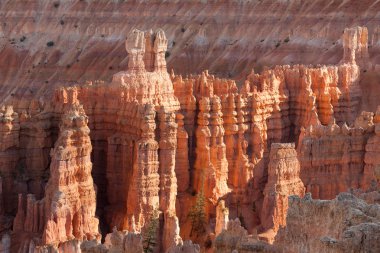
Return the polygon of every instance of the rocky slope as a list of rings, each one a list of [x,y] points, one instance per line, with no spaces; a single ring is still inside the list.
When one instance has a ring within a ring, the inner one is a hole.
[[[303,199],[295,196],[289,198],[289,208],[286,223],[286,227],[280,229],[275,241],[272,245],[264,243],[258,239],[257,235],[248,235],[246,230],[240,226],[240,221],[230,221],[226,229],[217,237],[215,242],[216,252],[233,252],[233,250],[246,253],[251,252],[264,252],[268,253],[283,252],[327,252],[331,253],[346,252],[379,252],[379,246],[378,242],[380,234],[379,211],[379,204],[368,204],[363,199],[357,198],[351,194],[347,193],[342,193],[332,200],[313,200],[308,193]]]
[[[227,77],[232,75],[242,81],[253,67],[260,71],[264,66],[273,66],[277,64],[338,64],[343,53],[341,35],[345,27],[367,26],[369,30],[370,56],[374,62],[380,63],[378,38],[380,33],[378,27],[380,2],[373,0],[349,1],[330,0],[284,1],[279,0],[247,1],[227,1],[223,0],[210,2],[198,0],[181,2],[152,0],[146,1],[91,1],[83,0],[55,1],[37,0],[27,1],[15,0],[0,2],[0,15],[2,19],[0,30],[0,58],[9,60],[0,62],[1,100],[16,97],[36,97],[51,94],[51,87],[56,87],[63,84],[92,79],[110,80],[115,72],[125,69],[128,63],[127,55],[122,50],[126,36],[132,28],[149,29],[164,28],[169,41],[167,58],[169,69],[173,68],[178,73],[198,73],[207,68],[213,73]]]

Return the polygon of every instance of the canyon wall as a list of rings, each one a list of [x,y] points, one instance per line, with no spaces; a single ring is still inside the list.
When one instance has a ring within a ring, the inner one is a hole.
[[[360,83],[363,68],[373,69],[368,48],[368,28],[354,27],[344,30],[342,60],[338,65],[280,65],[265,69],[260,73],[250,72],[243,83],[217,77],[206,70],[199,75],[168,74],[166,61],[169,40],[162,29],[143,31],[133,29],[127,36],[124,47],[128,53],[127,70],[118,72],[108,81],[95,80],[62,85],[49,97],[29,95],[22,99],[15,96],[2,102],[0,117],[0,154],[2,191],[1,216],[4,220],[14,217],[13,226],[5,221],[1,228],[12,235],[4,234],[4,248],[10,245],[21,252],[53,250],[95,252],[124,252],[133,244],[137,253],[144,247],[152,247],[153,252],[177,252],[181,250],[210,252],[218,243],[228,250],[235,248],[214,239],[218,234],[224,237],[223,230],[239,233],[238,238],[253,234],[252,239],[266,247],[263,241],[276,242],[276,233],[287,228],[289,220],[286,216],[289,195],[303,196],[305,192],[311,192],[315,198],[332,199],[338,194],[351,188],[369,189],[379,181],[378,162],[376,158],[380,110],[375,113],[360,112],[363,90]],[[100,244],[99,239],[112,231],[104,245]],[[155,243],[146,245],[145,238],[153,238]],[[226,222],[230,219],[237,219],[235,226]],[[199,246],[183,240],[193,239]]]
[[[80,0],[56,1],[31,0],[27,2],[20,0],[0,2],[0,14],[3,18],[0,28],[0,58],[9,60],[0,62],[0,101],[7,100],[32,98],[49,97],[57,87],[87,80],[98,80],[110,81],[114,73],[126,69],[129,60],[126,54],[121,54],[126,36],[130,30],[137,27],[144,30],[163,28],[168,39],[168,52],[167,56],[168,68],[184,74],[199,73],[205,69],[219,76],[232,77],[243,81],[253,66],[258,72],[265,66],[272,66],[280,64],[338,64],[343,54],[341,35],[346,27],[363,26],[368,27],[369,54],[372,61],[380,64],[379,30],[378,15],[380,3],[374,0],[349,1],[332,0],[283,1],[279,0],[245,1],[230,1],[222,0],[215,2],[196,0],[182,2],[153,0],[145,1],[84,1]]]

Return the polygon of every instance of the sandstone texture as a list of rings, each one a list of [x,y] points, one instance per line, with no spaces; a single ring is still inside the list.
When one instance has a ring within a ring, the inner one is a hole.
[[[348,193],[341,193],[335,199],[330,201],[322,200],[312,200],[310,195],[306,195],[304,198],[292,197],[289,200],[289,209],[287,219],[287,227],[280,231],[276,240],[276,244],[281,245],[282,252],[299,252],[305,249],[310,252],[322,251],[323,252],[379,252],[379,247],[378,243],[380,226],[379,221],[379,205],[370,205]],[[297,235],[300,231],[303,235]],[[301,240],[297,242],[294,240]]]
[[[380,70],[379,46],[380,32],[376,19],[380,6],[377,1],[274,1],[185,1],[30,1],[17,1],[0,2],[0,15],[4,20],[0,26],[0,248],[4,252],[36,253],[59,252],[88,253],[165,252],[379,252],[380,114],[378,83]]]
[[[272,245],[266,243],[258,240],[257,236],[247,234],[247,231],[242,228],[239,221],[229,221],[227,229],[218,236],[215,241],[215,252],[249,252],[327,252],[379,252],[379,246],[378,242],[380,233],[379,232],[379,204],[367,204],[363,199],[358,198],[349,193],[340,193],[334,200],[313,200],[308,192],[304,198],[293,196],[289,197],[289,207],[286,222],[286,227],[281,227]]]
[[[271,230],[266,232],[269,241],[272,241],[271,234],[276,234],[279,228],[286,226],[286,216],[288,208],[288,197],[294,195],[303,196],[305,192],[305,188],[300,178],[300,166],[294,144],[290,143],[281,144],[277,143],[273,143],[271,146],[270,156],[270,160],[268,168],[268,181],[264,190],[264,198],[262,212],[262,225],[264,229]]]

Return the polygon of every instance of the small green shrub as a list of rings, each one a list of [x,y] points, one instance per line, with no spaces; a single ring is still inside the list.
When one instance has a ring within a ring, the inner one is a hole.
[[[157,209],[155,209],[152,214],[150,218],[149,224],[144,234],[143,239],[144,237],[143,244],[143,249],[144,253],[152,253],[154,252],[157,245],[157,231],[159,227],[159,213]]]

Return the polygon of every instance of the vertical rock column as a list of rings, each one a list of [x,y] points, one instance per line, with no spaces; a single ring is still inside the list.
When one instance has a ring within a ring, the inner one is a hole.
[[[196,131],[197,144],[196,153],[194,184],[195,189],[199,192],[203,189],[205,196],[211,203],[207,206],[208,210],[205,211],[209,214],[215,210],[213,210],[219,198],[230,192],[227,185],[228,175],[228,163],[226,157],[226,148],[223,140],[224,132],[220,109],[221,109],[220,100],[217,96],[210,98],[202,98],[199,103],[200,111],[198,115],[198,127]]]
[[[288,197],[291,195],[303,196],[305,192],[305,188],[300,178],[300,164],[297,158],[297,154],[294,143],[273,143],[271,146],[269,167],[268,170],[268,182],[266,185],[264,192],[264,201],[261,215],[262,225],[265,230],[272,229],[275,235],[279,228],[286,225],[286,217],[288,206]],[[268,239],[272,241],[274,237]]]
[[[160,165],[159,163],[160,186],[160,210],[164,212],[164,231],[162,243],[163,249],[165,251],[171,247],[177,245],[180,239],[179,234],[179,222],[175,212],[175,208],[177,192],[177,179],[175,171],[176,152],[177,142],[177,125],[175,121],[175,113],[168,108],[162,107],[159,113],[159,128],[160,132],[159,149],[159,157]]]
[[[338,105],[338,96],[340,95],[340,91],[337,89],[338,77],[337,68],[333,67],[323,67],[316,69],[309,69],[305,72],[311,77],[311,87],[314,92],[316,99],[316,105],[320,122],[325,125],[329,124],[333,120],[334,116],[334,110],[333,105]]]
[[[225,205],[225,204],[224,200],[221,200],[218,205],[216,209],[216,221],[215,232],[215,236],[218,236],[222,231],[227,229],[227,224],[229,220],[229,210]]]
[[[49,156],[51,148],[54,146],[54,140],[56,137],[55,129],[57,125],[53,120],[54,115],[59,115],[59,113],[52,113],[53,109],[48,106],[41,110],[34,102],[34,106],[29,108],[29,118],[23,122],[21,130],[20,145],[24,149],[25,157],[25,162],[24,162],[27,172],[29,193],[35,194],[37,199],[42,199],[44,195],[44,186],[48,178],[49,166]]]
[[[239,95],[235,97],[236,101],[237,121],[237,132],[238,130],[237,139],[237,143],[235,153],[236,151],[236,161],[234,165],[233,172],[234,170],[233,177],[233,185],[235,190],[239,195],[244,193],[243,192],[246,188],[249,181],[253,176],[252,166],[249,162],[249,158],[247,154],[248,142],[245,137],[245,134],[248,129],[248,125],[245,121],[245,111],[247,104],[247,100]]]
[[[46,189],[45,200],[45,208],[46,222],[43,235],[43,240],[44,244],[49,244],[63,242],[75,238],[79,240],[88,239],[86,240],[99,239],[98,220],[95,216],[96,203],[96,199],[93,180],[91,176],[92,164],[90,159],[91,147],[91,143],[89,135],[90,130],[87,126],[88,120],[81,105],[77,101],[75,93],[71,93],[69,102],[64,109],[65,112],[62,119],[59,136],[51,153],[52,158],[50,169],[50,177]]]
[[[344,53],[342,63],[357,64],[361,67],[366,67],[370,64],[369,60],[368,47],[368,29],[365,27],[361,27],[357,26],[359,27],[347,28],[345,29],[342,37]]]
[[[178,128],[177,131],[177,141],[176,160],[175,169],[177,180],[181,184],[178,184],[178,193],[184,192],[188,189],[190,181],[190,175],[188,153],[188,134],[184,127],[184,116],[177,112],[176,116]]]
[[[193,93],[193,79],[182,79],[182,76],[176,76],[172,77],[175,95],[179,99],[181,114],[183,114],[184,129],[185,129],[188,135],[188,156],[190,169],[193,169],[195,149],[194,134],[195,130],[196,114],[196,99]],[[190,182],[193,180],[190,176]]]
[[[175,121],[175,113],[167,110],[163,107],[159,112],[159,125],[160,133],[159,150],[160,148],[159,154],[160,166],[159,164],[160,184],[160,209],[163,211],[171,211],[175,210],[175,206],[177,191],[177,179],[175,173],[175,161],[177,142],[177,125]]]
[[[207,180],[207,176],[209,169],[211,165],[210,154],[210,142],[211,132],[209,127],[210,121],[210,102],[209,98],[202,98],[199,102],[199,110],[198,117],[197,121],[198,125],[195,136],[197,141],[196,150],[196,156],[194,176],[194,189],[199,192],[203,188],[206,196],[211,196],[212,194],[213,185],[208,184]],[[208,188],[211,187],[211,189]]]
[[[377,184],[378,187],[380,184],[380,105],[377,109],[376,114],[373,121],[375,125],[375,134],[369,138],[367,143],[365,147],[365,151],[366,151],[364,160],[365,164],[363,177],[362,188],[367,189],[371,188]]]
[[[158,210],[159,206],[159,189],[160,177],[158,173],[159,167],[158,150],[159,146],[155,138],[155,132],[156,128],[155,117],[156,113],[154,109],[153,105],[148,104],[144,106],[143,113],[144,122],[143,122],[141,127],[142,133],[141,139],[136,142],[135,147],[136,160],[133,165],[132,177],[128,193],[127,216],[124,222],[124,228],[126,228],[130,231],[140,231],[147,221],[146,218],[150,217],[154,210]]]
[[[225,132],[223,126],[223,120],[221,111],[221,107],[220,98],[217,96],[213,96],[211,99],[211,115],[210,113],[211,120],[210,125],[211,131],[210,156],[211,162],[213,166],[215,175],[215,182],[216,184],[213,190],[213,199],[216,200],[226,194],[230,191],[227,184],[228,178],[228,162],[226,156],[226,146],[224,142],[224,138]]]
[[[145,33],[139,30],[135,29],[133,31],[129,33],[126,42],[126,49],[129,55],[128,68],[130,71],[134,71],[138,72],[145,71],[144,58],[146,41],[145,40]]]
[[[20,146],[19,140],[20,132],[20,122],[19,115],[14,111],[12,106],[8,106],[0,108],[0,170],[1,176],[3,180],[2,184],[4,193],[11,193],[4,195],[4,212],[12,212],[17,205],[17,194],[14,190],[14,175],[17,175],[17,166],[20,155],[18,150]]]
[[[166,65],[165,54],[166,50],[167,52],[167,45],[168,41],[163,30],[160,29],[156,31],[156,34],[154,42],[154,48],[153,50],[155,54],[154,65],[154,70],[157,71],[167,71]]]
[[[223,120],[225,132],[225,136],[224,136],[226,148],[226,156],[229,166],[228,185],[235,188],[237,186],[238,170],[237,172],[235,164],[237,161],[237,145],[238,139],[237,135],[238,131],[236,107],[235,101],[235,97],[233,94],[226,96],[222,96]]]
[[[15,218],[13,222],[13,231],[39,233],[43,231],[45,223],[45,209],[44,200],[37,201],[33,194],[28,194],[26,199],[22,194],[19,194],[19,199],[17,213]]]

